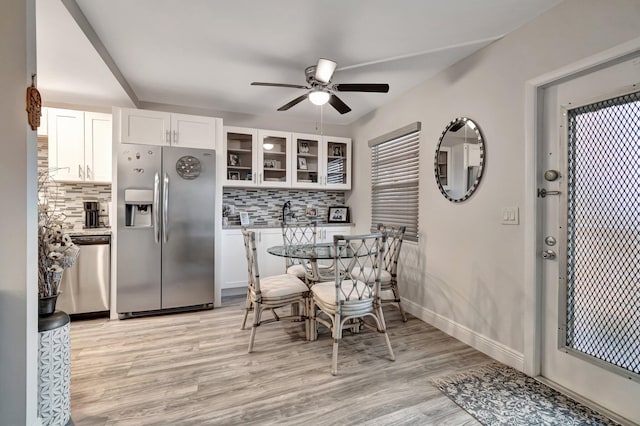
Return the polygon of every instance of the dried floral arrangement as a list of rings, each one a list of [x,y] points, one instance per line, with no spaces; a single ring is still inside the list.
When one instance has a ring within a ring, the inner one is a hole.
[[[48,196],[50,192],[50,187],[55,184],[47,171],[41,171],[38,176],[38,212],[39,216],[38,229],[38,276],[39,298],[47,297],[59,294],[61,281],[64,271],[75,263],[79,253],[79,247],[74,244],[69,235],[64,232],[63,226],[65,218],[64,214],[57,212],[55,207],[56,203],[49,203]]]

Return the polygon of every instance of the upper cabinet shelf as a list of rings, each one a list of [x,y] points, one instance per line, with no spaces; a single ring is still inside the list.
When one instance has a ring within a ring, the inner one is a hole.
[[[326,189],[347,190],[351,189],[351,140],[346,138],[330,137],[321,137],[316,135],[224,126],[224,155],[226,166],[225,185],[239,187],[256,187]]]
[[[217,118],[179,114],[156,111],[133,109],[120,109],[120,143],[143,144],[161,146],[172,146],[207,149],[215,149],[216,135],[216,126],[222,126],[222,120]]]

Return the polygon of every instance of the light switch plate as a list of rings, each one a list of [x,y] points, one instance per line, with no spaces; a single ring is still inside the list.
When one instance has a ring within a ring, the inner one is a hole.
[[[516,207],[503,207],[501,213],[501,223],[504,225],[519,225],[519,209],[516,205]]]

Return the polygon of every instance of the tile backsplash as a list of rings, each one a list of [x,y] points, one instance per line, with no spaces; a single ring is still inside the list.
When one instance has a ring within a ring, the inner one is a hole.
[[[46,194],[42,198],[46,198],[45,202],[52,208],[66,216],[65,223],[69,228],[81,229],[85,225],[83,201],[96,201],[100,203],[100,214],[99,221],[100,225],[104,225],[108,224],[108,218],[107,203],[111,201],[111,184],[102,184],[78,182],[52,182],[48,187]],[[46,137],[38,137],[38,169],[39,173],[46,173],[48,170],[48,145]]]
[[[297,219],[306,218],[306,210],[307,206],[316,208],[318,221],[322,223],[327,222],[328,207],[345,204],[345,191],[314,191],[279,189],[254,189],[224,188],[223,197],[223,205],[230,207],[231,212],[228,216],[229,225],[240,225],[239,212],[247,212],[252,224],[266,224],[279,223],[282,217],[282,208],[286,201],[291,201],[291,211]]]

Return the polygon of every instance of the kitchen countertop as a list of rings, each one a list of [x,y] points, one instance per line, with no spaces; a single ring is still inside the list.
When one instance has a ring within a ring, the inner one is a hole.
[[[71,236],[97,235],[111,235],[112,233],[111,227],[101,227],[97,228],[76,228],[65,230]]]

